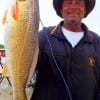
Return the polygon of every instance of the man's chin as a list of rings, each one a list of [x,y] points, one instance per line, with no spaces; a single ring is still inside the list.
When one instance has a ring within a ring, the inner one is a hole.
[[[75,16],[69,18],[69,22],[76,23],[82,22],[81,21],[79,17],[73,17]]]
[[[82,21],[72,19],[71,21],[70,19],[70,24],[78,24]]]

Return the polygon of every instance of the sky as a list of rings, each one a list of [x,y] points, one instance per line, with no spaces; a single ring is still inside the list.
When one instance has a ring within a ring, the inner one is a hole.
[[[52,4],[52,0],[39,0],[39,1],[40,17],[45,27],[46,26],[53,26],[58,24],[62,19],[56,15],[56,13],[54,9],[53,8]],[[99,14],[100,10],[99,12],[100,8],[100,0],[96,0],[96,4],[94,9],[93,10],[87,17],[83,19],[83,22],[87,25],[89,29],[95,32],[100,35],[100,12]],[[2,0],[0,4],[0,44],[4,44],[4,28],[5,26],[1,24],[2,17],[6,8],[11,4],[11,0]],[[40,29],[42,28],[40,25]]]

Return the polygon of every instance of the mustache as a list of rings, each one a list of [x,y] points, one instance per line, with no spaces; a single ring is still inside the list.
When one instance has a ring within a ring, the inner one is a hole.
[[[76,9],[71,9],[67,11],[67,14],[80,14],[81,11]]]

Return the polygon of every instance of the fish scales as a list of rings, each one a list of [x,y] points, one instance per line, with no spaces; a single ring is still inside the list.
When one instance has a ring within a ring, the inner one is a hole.
[[[5,31],[5,41],[6,57],[7,55],[6,60],[10,74],[12,83],[13,91],[13,100],[27,100],[27,98],[26,94],[25,89],[29,76],[31,69],[31,67],[35,67],[33,69],[35,70],[35,68],[37,62],[39,49],[38,46],[38,38],[36,33],[38,32],[39,22],[39,9],[38,0],[23,0],[21,1],[17,0],[16,3],[16,8],[17,12],[13,12],[16,14],[16,13],[18,14],[18,18],[14,19],[12,15],[11,17],[11,8],[9,11],[8,15],[8,19]]]

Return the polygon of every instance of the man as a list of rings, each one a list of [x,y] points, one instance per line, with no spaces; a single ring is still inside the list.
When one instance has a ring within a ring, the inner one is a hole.
[[[44,28],[39,34],[40,52],[37,67],[37,72],[38,70],[36,84],[31,100],[100,100],[100,37],[96,34],[88,29],[86,25],[82,23],[82,19],[88,16],[88,15],[93,9],[95,5],[95,0],[53,0],[53,5],[56,12],[58,16],[62,17],[64,19],[60,24],[55,27]]]

